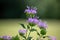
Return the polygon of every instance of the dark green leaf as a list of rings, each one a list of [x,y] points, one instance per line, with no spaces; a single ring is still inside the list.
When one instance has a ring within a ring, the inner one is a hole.
[[[43,38],[46,38],[44,35]]]
[[[43,35],[46,35],[46,31],[47,30],[43,29],[39,32]]]
[[[34,26],[36,25],[33,23],[29,23],[29,25],[33,27]]]
[[[27,25],[27,28],[30,29],[30,27],[31,26]]]
[[[25,34],[19,33],[19,35],[26,39],[27,38],[23,35]]]
[[[15,37],[12,37],[12,40],[20,40],[17,34]]]
[[[31,40],[32,38],[33,37],[28,37],[27,40]]]
[[[29,31],[33,32],[34,31],[38,31],[36,29],[32,29]]]
[[[47,36],[43,36],[43,38],[49,37]]]
[[[27,28],[23,25],[25,24],[20,24],[23,28]]]
[[[23,33],[19,33],[20,37],[21,36],[25,35]]]
[[[40,35],[37,31],[37,35],[39,35],[40,37]]]
[[[23,35],[22,37],[26,39],[25,35],[24,37]]]
[[[27,12],[26,15],[27,18],[30,17],[30,16]]]
[[[47,30],[43,27],[40,27],[40,29],[42,29]]]

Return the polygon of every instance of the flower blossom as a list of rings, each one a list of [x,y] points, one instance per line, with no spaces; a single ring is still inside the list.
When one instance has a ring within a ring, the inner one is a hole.
[[[46,22],[42,22],[41,19],[39,23],[38,22],[38,27],[42,27],[46,29],[47,27],[47,26]]]
[[[34,18],[28,18],[27,22],[28,21],[29,23],[33,23],[36,24],[40,21],[38,19]]]
[[[25,12],[29,14],[36,14],[37,12],[36,13],[36,8],[30,8],[28,5],[26,10],[25,8]]]
[[[24,34],[28,31],[25,29],[21,29],[17,32]]]
[[[13,38],[10,36],[1,36],[0,38],[4,39],[5,40],[11,40]]]

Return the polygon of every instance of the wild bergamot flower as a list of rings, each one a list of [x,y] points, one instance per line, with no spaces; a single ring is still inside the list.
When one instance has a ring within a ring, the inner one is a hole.
[[[36,14],[37,13],[36,9],[37,10],[36,8],[31,8],[28,6],[26,10],[25,8],[25,12],[29,14]]]

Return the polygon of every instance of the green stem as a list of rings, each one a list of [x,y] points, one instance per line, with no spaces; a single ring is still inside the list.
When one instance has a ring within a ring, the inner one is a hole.
[[[31,32],[31,30],[28,35],[28,38],[29,36]]]
[[[44,40],[43,39],[43,37],[42,39],[43,35],[40,35],[40,39]]]
[[[27,38],[27,31],[26,33],[26,40]]]
[[[39,33],[39,36],[40,40],[42,40],[40,39],[44,36]]]
[[[28,28],[25,29],[27,29],[26,36],[26,40],[27,40],[27,36]]]
[[[31,30],[28,35],[28,38],[29,36],[31,32]],[[31,26],[31,29],[30,30],[33,28]]]

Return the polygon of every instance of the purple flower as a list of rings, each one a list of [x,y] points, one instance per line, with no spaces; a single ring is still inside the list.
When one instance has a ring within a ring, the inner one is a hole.
[[[38,13],[35,11],[37,10],[32,9],[31,8],[31,13],[34,14]]]
[[[10,36],[2,36],[2,38],[7,40],[11,40],[12,37]]]
[[[39,21],[38,19],[34,18],[33,21],[33,23],[37,24]]]
[[[33,21],[33,19],[32,18],[28,18],[27,22],[28,21],[30,23],[34,22]]]
[[[46,29],[47,28],[47,24],[44,22],[43,23],[40,19],[40,22],[38,24],[39,27],[42,27]]]
[[[40,21],[38,19],[34,18],[28,18],[27,22],[28,21],[29,23],[33,23],[36,24]]]
[[[56,40],[56,37],[52,36],[48,36],[49,39],[52,40]]]
[[[17,32],[24,34],[28,31],[25,29],[21,29]]]
[[[36,14],[37,13],[36,10],[38,9],[34,8],[30,8],[28,5],[26,10],[25,8],[25,12],[27,12],[29,14]]]
[[[29,9],[25,9],[25,13],[26,12],[29,14],[31,14],[31,10]]]

